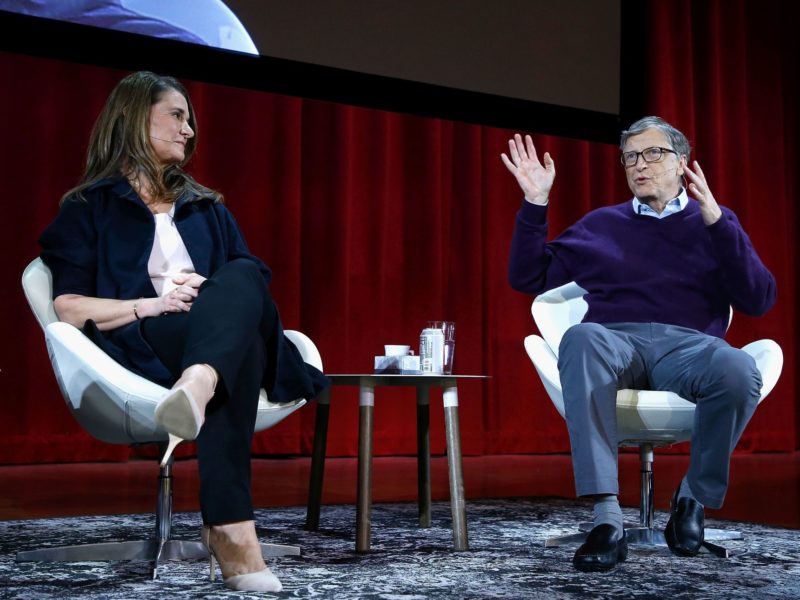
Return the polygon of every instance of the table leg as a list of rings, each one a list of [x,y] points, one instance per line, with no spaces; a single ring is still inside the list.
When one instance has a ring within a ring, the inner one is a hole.
[[[373,416],[374,408],[374,383],[361,381],[359,399],[360,408],[359,419],[358,479],[357,494],[357,509],[356,552],[369,552],[371,535],[371,489],[372,467]]]
[[[417,416],[418,484],[419,527],[431,527],[431,490],[430,467],[430,445],[429,422],[429,388],[425,386],[417,386]]]
[[[458,411],[457,388],[454,381],[443,384],[443,399],[445,419],[451,505],[454,545],[455,551],[465,551],[469,549],[467,531],[465,508],[461,450]]]
[[[310,474],[308,502],[307,507],[306,529],[312,531],[318,530],[319,523],[326,451],[330,403],[330,388],[326,388],[317,399],[315,427]]]

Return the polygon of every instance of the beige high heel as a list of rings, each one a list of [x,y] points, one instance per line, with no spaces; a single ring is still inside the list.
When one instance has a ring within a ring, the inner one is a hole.
[[[225,577],[223,573],[223,583],[227,588],[239,591],[268,592],[279,592],[283,589],[280,581],[271,571],[268,566],[261,570],[255,572]],[[209,555],[209,579],[215,582],[216,574],[216,567],[215,562],[219,562],[214,553],[209,541],[210,531],[210,527],[204,525],[201,529],[201,539],[207,550]]]
[[[168,432],[169,440],[168,445],[161,462],[161,466],[166,465],[175,448],[183,441],[196,439],[204,422],[204,409],[208,399],[203,405],[203,410],[193,394],[185,384],[176,384],[159,403],[155,411],[155,422]],[[198,366],[206,367],[213,375],[212,396],[218,381],[217,373],[210,365],[202,364]]]

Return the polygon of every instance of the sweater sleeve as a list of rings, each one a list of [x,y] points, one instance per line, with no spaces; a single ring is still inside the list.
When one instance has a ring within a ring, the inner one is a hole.
[[[512,288],[521,292],[535,295],[568,282],[572,279],[567,271],[555,256],[552,248],[546,241],[548,231],[546,219],[547,206],[535,205],[523,200],[522,205],[517,214],[515,227],[511,243],[508,271],[508,279]]]
[[[45,230],[41,236],[39,242],[42,249],[41,258],[51,271],[53,279],[53,298],[66,294],[76,294],[86,296],[96,296],[97,246],[90,205],[86,200],[67,200],[62,205],[56,218]]]
[[[715,223],[707,227],[713,251],[722,271],[723,281],[734,308],[750,316],[760,316],[767,312],[776,302],[776,281],[771,273],[762,262],[755,251],[749,238],[743,229],[734,213],[728,209],[723,208],[723,216]]]

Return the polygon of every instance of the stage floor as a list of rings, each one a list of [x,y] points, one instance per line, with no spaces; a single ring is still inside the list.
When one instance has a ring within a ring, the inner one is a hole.
[[[0,520],[95,515],[153,513],[155,509],[158,468],[155,461],[138,460],[121,463],[87,463],[9,466],[0,467]],[[706,511],[708,517],[800,529],[800,452],[769,454],[735,454],[731,466],[731,485],[723,509]],[[466,498],[557,497],[572,499],[574,495],[570,457],[560,455],[519,455],[465,456],[463,462]],[[304,506],[307,500],[310,459],[306,457],[253,458],[253,493],[256,507],[285,506]],[[416,499],[417,475],[415,457],[375,457],[373,465],[373,503],[412,501]],[[356,458],[327,458],[326,463],[323,504],[355,504]],[[666,511],[674,489],[687,468],[688,455],[657,454],[655,461],[655,508]],[[174,511],[198,511],[196,460],[177,460],[174,467]],[[639,501],[639,461],[637,453],[622,453],[620,457],[621,501],[624,506],[636,507]],[[432,500],[449,499],[446,456],[432,457]]]
[[[454,553],[449,502],[433,502],[431,528],[420,529],[414,503],[379,503],[373,507],[373,545],[370,554],[354,553],[356,509],[348,504],[324,506],[319,531],[305,531],[305,511],[302,506],[259,508],[254,515],[262,541],[300,546],[302,555],[269,559],[270,567],[285,585],[282,594],[259,595],[226,593],[220,580],[209,582],[207,561],[171,560],[160,566],[158,581],[150,580],[150,564],[143,561],[54,563],[14,562],[17,550],[78,543],[128,541],[145,538],[153,532],[153,515],[85,516],[0,522],[0,597],[43,600],[82,599],[122,600],[193,600],[199,598],[296,598],[348,600],[636,600],[668,598],[675,600],[796,600],[800,595],[800,562],[797,551],[800,534],[799,530],[709,519],[708,526],[740,531],[744,539],[725,543],[732,556],[723,560],[705,552],[692,559],[674,556],[664,547],[631,545],[627,560],[609,573],[580,573],[573,568],[571,559],[577,545],[546,548],[543,541],[552,536],[575,532],[575,522],[588,518],[592,510],[581,502],[549,498],[516,498],[508,499],[475,499],[468,502],[470,550]],[[197,542],[201,516],[196,512],[175,513],[172,531],[176,539]],[[669,515],[657,511],[654,525],[663,528]],[[638,511],[625,507],[623,516],[634,521]]]

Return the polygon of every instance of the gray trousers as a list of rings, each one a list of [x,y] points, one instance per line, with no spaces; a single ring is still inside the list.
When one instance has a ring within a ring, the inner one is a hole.
[[[697,500],[709,508],[721,508],[728,485],[730,456],[757,405],[761,387],[761,376],[752,357],[721,339],[688,328],[652,323],[625,323],[607,324],[581,323],[567,330],[560,344],[558,365],[571,444],[573,466],[577,496],[618,493],[616,398],[617,390],[626,388],[673,392],[696,404],[689,469],[687,475],[689,485]]]

